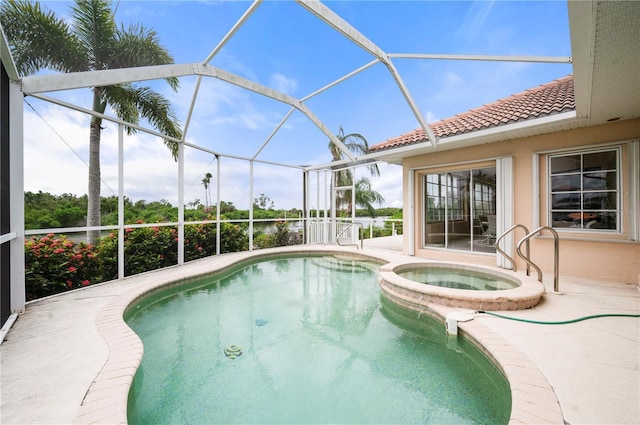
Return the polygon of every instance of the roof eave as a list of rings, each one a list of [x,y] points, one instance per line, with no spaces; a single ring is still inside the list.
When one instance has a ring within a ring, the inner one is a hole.
[[[440,138],[436,148],[430,144],[422,142],[396,148],[387,149],[371,155],[380,160],[391,163],[401,165],[404,158],[427,154],[437,153],[443,150],[448,150],[527,137],[544,134],[562,129],[566,130],[580,127],[586,124],[584,120],[578,118],[575,110],[534,119],[453,136]]]
[[[578,116],[585,117],[589,117],[591,109],[594,59],[595,25],[597,10],[597,1],[586,2],[568,1],[568,12],[570,24],[570,29],[571,47],[573,62],[574,87],[575,95],[576,109]]]

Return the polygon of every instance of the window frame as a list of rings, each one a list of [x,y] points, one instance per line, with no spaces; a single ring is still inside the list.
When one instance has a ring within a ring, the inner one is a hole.
[[[622,145],[612,145],[593,148],[587,148],[546,152],[546,221],[548,226],[559,232],[598,234],[622,234],[623,224],[623,216],[621,212],[624,204],[623,193],[623,163]],[[597,172],[615,172],[615,190],[609,189],[596,191],[585,189],[583,182],[583,177],[590,172],[584,168],[584,156],[592,153],[615,152],[615,169],[599,170]],[[582,218],[581,227],[559,227],[553,225],[553,213],[569,209],[553,208],[553,194],[568,193],[578,194],[580,198],[580,209],[570,209]],[[596,192],[615,192],[615,208],[598,209],[586,208],[583,201],[584,195]],[[584,216],[595,211],[601,211],[605,214],[615,214],[616,220],[616,228],[614,229],[584,227]],[[554,158],[566,157],[580,155],[580,169],[577,171],[552,173],[552,162]],[[580,189],[568,191],[552,191],[552,177],[564,176],[580,176]]]

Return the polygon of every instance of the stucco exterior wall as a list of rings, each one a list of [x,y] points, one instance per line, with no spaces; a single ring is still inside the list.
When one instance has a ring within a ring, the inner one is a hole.
[[[452,150],[436,150],[432,153],[403,159],[405,228],[409,228],[409,186],[408,182],[409,170],[414,170],[414,181],[415,217],[414,224],[415,238],[414,251],[416,256],[442,260],[461,261],[485,265],[496,265],[495,254],[476,253],[423,247],[423,237],[424,227],[422,223],[423,191],[421,170],[446,170],[458,164],[479,162],[504,157],[513,157],[514,209],[513,224],[525,224],[529,230],[546,225],[546,169],[545,152],[571,148],[584,149],[610,143],[620,144],[622,148],[622,174],[621,195],[623,203],[621,210],[622,221],[621,234],[560,231],[559,260],[559,274],[626,283],[640,284],[640,241],[631,239],[633,226],[639,226],[640,211],[633,211],[630,202],[632,198],[629,151],[627,142],[640,139],[640,119],[635,119],[543,135]],[[547,274],[553,275],[553,239],[547,231],[531,239],[531,259]],[[539,191],[534,183],[534,157],[537,153],[539,160]],[[535,219],[534,190],[539,202],[539,223]],[[524,231],[516,230],[514,244],[524,236]],[[409,252],[409,238],[405,236],[405,253]],[[518,258],[518,270],[524,269],[525,263]],[[640,199],[640,194],[636,193],[636,199]]]

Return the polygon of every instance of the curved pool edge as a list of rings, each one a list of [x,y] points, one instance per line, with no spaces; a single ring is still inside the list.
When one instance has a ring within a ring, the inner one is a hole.
[[[555,424],[565,424],[564,417],[557,397],[551,385],[535,364],[518,349],[502,337],[476,319],[464,322],[458,322],[458,334],[465,338],[479,349],[504,375],[510,386],[512,401],[512,407],[509,424],[532,424],[536,423]],[[383,295],[395,303],[404,307],[426,314],[444,323],[447,314],[454,311],[469,311],[436,304],[423,305],[414,303],[411,299],[396,297],[392,294],[383,292]]]
[[[397,263],[399,256],[408,258],[406,262],[416,263],[416,258],[403,256],[397,253],[384,253],[380,250],[355,250],[348,248],[317,246],[305,246],[303,250],[298,246],[223,255],[196,261],[183,266],[152,272],[124,279],[130,283],[136,281],[135,286],[103,307],[96,318],[96,327],[108,346],[109,352],[108,358],[86,392],[73,424],[95,423],[124,424],[128,423],[127,408],[129,391],[144,352],[142,341],[124,321],[124,315],[128,307],[143,297],[157,290],[182,283],[210,273],[219,272],[247,261],[280,255],[330,254],[379,261],[386,263]],[[512,409],[509,423],[513,424],[538,422],[551,423],[563,423],[563,417],[557,397],[546,379],[535,365],[521,352],[478,321],[473,320],[459,325],[462,334],[477,346],[504,374],[511,388]],[[439,320],[443,321],[447,311],[454,310],[447,307],[433,304],[428,306]]]

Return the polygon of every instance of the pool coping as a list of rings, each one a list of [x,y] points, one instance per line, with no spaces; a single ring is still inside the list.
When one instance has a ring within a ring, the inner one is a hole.
[[[124,313],[130,305],[151,292],[188,281],[215,272],[219,272],[247,261],[253,261],[278,255],[337,254],[392,263],[402,262],[411,263],[422,262],[414,257],[368,249],[357,251],[324,246],[306,246],[302,251],[299,247],[272,249],[246,252],[239,255],[223,255],[200,262],[200,266],[207,265],[206,271],[201,266],[188,270],[186,266],[175,268],[179,273],[157,273],[158,279],[146,279],[139,285],[106,304],[99,312],[95,321],[98,331],[108,346],[109,353],[106,362],[93,380],[83,399],[73,423],[78,424],[96,423],[127,424],[127,405],[130,386],[142,359],[144,348],[140,339],[124,322]],[[460,334],[476,345],[504,374],[511,388],[512,407],[509,424],[538,423],[564,423],[562,411],[556,395],[548,381],[533,362],[506,340],[478,321],[473,320],[459,324]],[[431,304],[427,306],[434,316],[443,322],[447,313],[458,309],[441,305]],[[409,300],[397,299],[398,303],[411,308]]]

